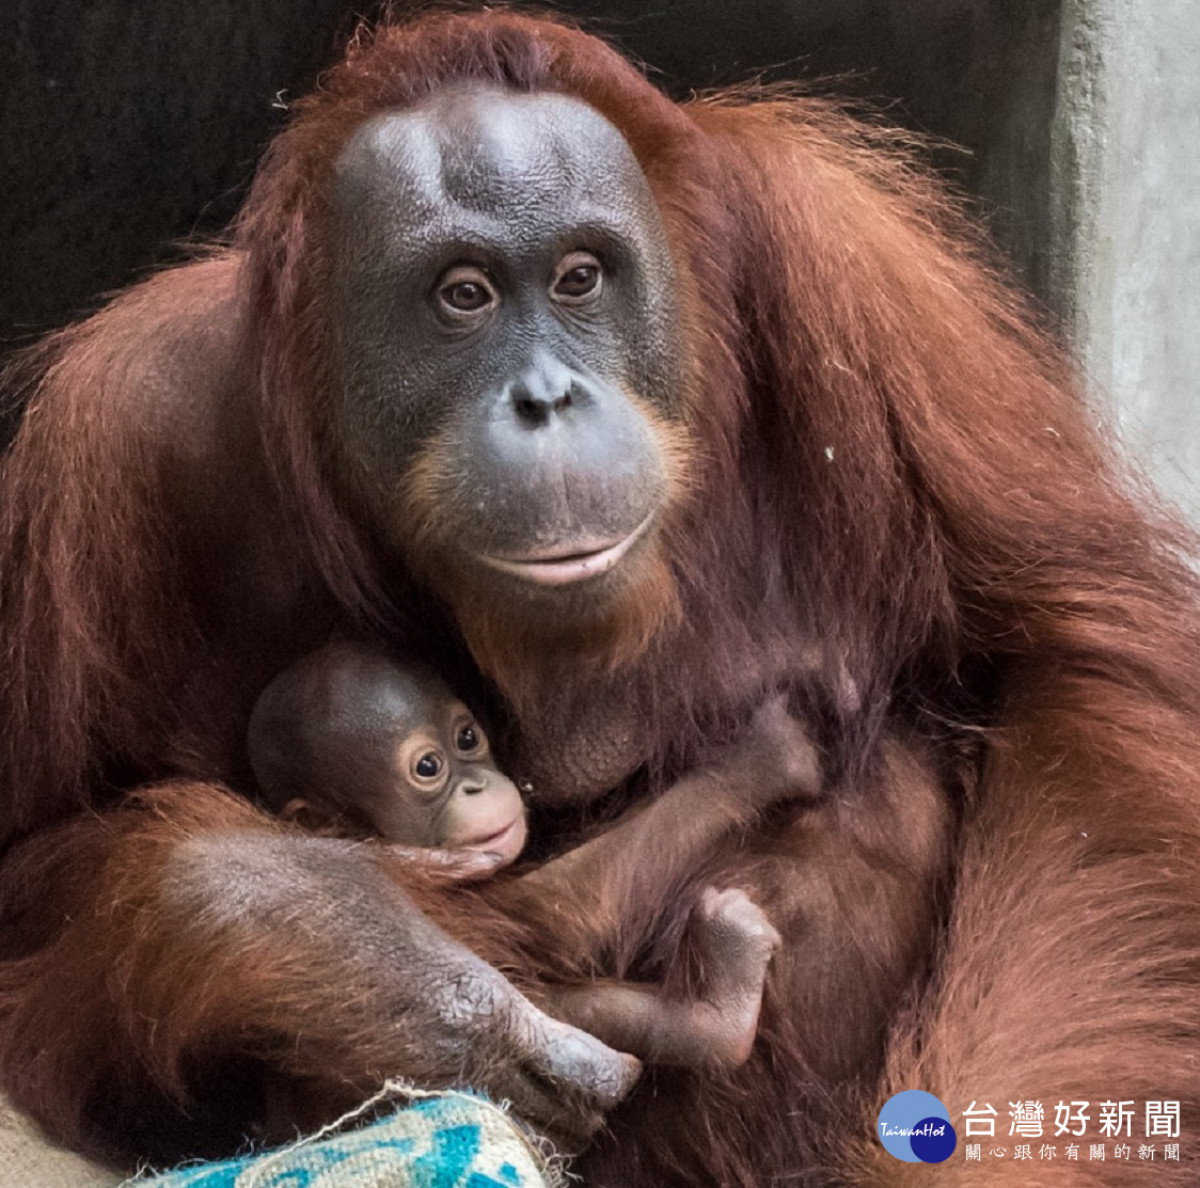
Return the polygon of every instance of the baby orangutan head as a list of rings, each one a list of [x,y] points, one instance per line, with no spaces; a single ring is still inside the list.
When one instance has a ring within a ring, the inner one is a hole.
[[[473,716],[431,669],[399,662],[363,644],[337,642],[310,654],[277,677],[258,699],[249,727],[248,756],[268,805],[279,810],[300,806],[296,814],[307,821],[378,836],[407,846],[486,853],[505,866],[519,856],[526,839],[525,811],[517,787],[495,767],[485,735]]]

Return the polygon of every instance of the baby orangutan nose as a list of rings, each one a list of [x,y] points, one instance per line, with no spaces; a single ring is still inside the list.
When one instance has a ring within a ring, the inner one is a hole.
[[[517,858],[525,844],[527,833],[525,808],[516,785],[491,765],[486,768],[477,767],[457,784],[445,809],[442,839],[434,844],[444,849],[480,852],[496,857],[498,866],[507,865]]]

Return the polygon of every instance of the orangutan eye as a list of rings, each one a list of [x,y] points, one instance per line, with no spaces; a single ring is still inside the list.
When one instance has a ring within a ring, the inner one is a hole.
[[[437,300],[443,312],[454,318],[475,317],[485,313],[498,304],[499,299],[490,279],[484,271],[474,266],[459,265],[451,268],[441,277],[436,290]]]
[[[598,298],[602,289],[603,276],[600,261],[589,252],[572,252],[561,260],[556,270],[551,292],[552,298],[561,304],[574,305],[585,304]]]
[[[440,754],[434,750],[424,753],[417,757],[413,765],[413,771],[418,778],[425,780],[435,779],[442,773],[444,762]]]
[[[462,754],[470,754],[480,749],[483,743],[483,735],[474,722],[468,722],[459,727],[456,737],[456,747]]]

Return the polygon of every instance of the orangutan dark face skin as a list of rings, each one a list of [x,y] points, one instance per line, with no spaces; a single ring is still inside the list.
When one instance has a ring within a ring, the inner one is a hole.
[[[397,663],[375,651],[353,643],[333,643],[311,654],[276,678],[260,697],[250,723],[248,753],[263,794],[279,809],[294,803],[307,821],[364,825],[382,838],[407,846],[484,855],[492,859],[489,869],[497,869],[517,859],[526,841],[525,811],[517,787],[495,767],[484,732],[472,715],[431,670]]]
[[[636,580],[676,481],[657,430],[679,416],[681,392],[677,367],[675,278],[656,207],[640,169],[620,134],[588,106],[568,98],[452,90],[408,111],[373,118],[354,135],[337,160],[333,199],[331,319],[344,378],[335,416],[343,448],[356,459],[367,513],[380,518],[383,536],[426,567],[486,592],[490,606],[516,605],[528,623],[530,603],[553,622],[579,623]]]

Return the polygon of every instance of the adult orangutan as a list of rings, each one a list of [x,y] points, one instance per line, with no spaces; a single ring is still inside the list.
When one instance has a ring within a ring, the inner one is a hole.
[[[14,1099],[77,1146],[124,1156],[228,1149],[282,1091],[305,1121],[333,1114],[391,1075],[477,1085],[559,1132],[584,1133],[621,1094],[608,1048],[556,1021],[516,1027],[512,985],[435,926],[443,892],[410,883],[384,850],[305,834],[252,806],[243,745],[251,705],[273,677],[336,630],[424,659],[491,720],[503,770],[531,781],[548,854],[579,824],[654,794],[732,739],[762,701],[782,689],[820,738],[823,799],[738,836],[701,870],[681,869],[667,915],[682,924],[701,885],[743,886],[781,932],[752,1058],[733,1071],[649,1069],[578,1165],[591,1185],[911,1182],[873,1137],[879,1103],[900,1088],[929,1089],[951,1108],[1029,1100],[1180,1100],[1184,1159],[1156,1169],[1163,1184],[1193,1183],[1200,1071],[1200,647],[1191,538],[1154,512],[1100,439],[1061,358],[977,257],[941,192],[886,143],[815,100],[731,95],[674,106],[603,44],[551,21],[487,12],[432,16],[360,38],[270,150],[228,248],[147,282],[44,346],[15,379],[29,407],[0,475],[1,758],[7,846],[1,882],[0,1069]],[[944,1164],[941,1181],[1124,1183],[1127,1164]],[[655,981],[670,954],[633,952],[616,937],[608,974]],[[543,934],[545,974],[571,961]]]

